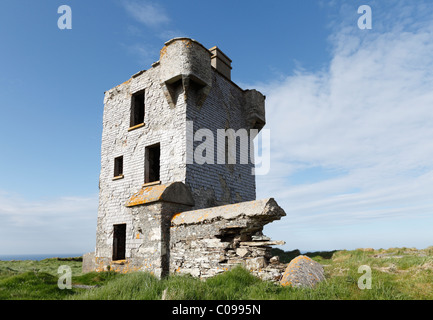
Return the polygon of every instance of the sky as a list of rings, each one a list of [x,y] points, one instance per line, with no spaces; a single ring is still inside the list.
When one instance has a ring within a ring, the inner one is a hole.
[[[25,254],[86,253],[94,250],[95,243],[104,92],[127,80],[138,71],[147,69],[156,61],[165,42],[175,37],[191,37],[209,48],[216,45],[232,59],[232,80],[245,89],[257,89],[266,95],[266,128],[270,133],[270,169],[267,174],[256,176],[258,199],[273,197],[286,212],[287,216],[264,227],[264,233],[273,239],[287,242],[281,249],[308,251],[338,249],[408,247],[424,248],[433,245],[433,56],[433,9],[429,1],[367,0],[215,1],[95,0],[2,0],[0,6],[0,111],[0,254]],[[57,8],[68,4],[72,13],[72,29],[59,29],[58,22],[62,15]],[[362,4],[371,7],[371,30],[358,27],[358,20],[365,16],[357,10]]]

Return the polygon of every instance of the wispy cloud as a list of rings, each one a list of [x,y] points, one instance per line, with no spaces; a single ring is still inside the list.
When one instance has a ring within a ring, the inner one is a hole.
[[[92,245],[95,241],[96,220],[98,204],[98,195],[87,197],[64,197],[40,200],[30,200],[24,195],[11,194],[0,190],[0,241],[2,245],[0,249],[0,254],[25,253],[63,253],[79,253],[84,249],[93,250]]]
[[[164,42],[176,37],[186,36],[182,31],[171,28],[171,19],[163,6],[153,1],[148,1],[126,0],[118,3],[124,8],[128,15],[133,18],[133,22],[127,26],[127,30],[128,34],[133,36],[135,42],[126,44],[121,43],[127,49],[128,53],[136,57],[138,61],[141,65],[148,66],[159,59],[158,53],[161,48],[161,40]],[[143,25],[152,29],[151,33],[142,30]]]
[[[164,8],[157,3],[148,1],[135,1],[130,0],[126,1],[121,1],[126,11],[137,21],[149,27],[157,27],[166,24],[171,21]]]
[[[127,53],[135,57],[138,63],[145,68],[150,66],[154,62],[159,60],[159,48],[149,43],[136,43],[132,44],[122,44],[126,49]]]
[[[91,197],[63,197],[46,200],[27,200],[25,195],[13,195],[3,191],[0,195],[0,216],[3,224],[9,224],[18,227],[24,227],[38,225],[50,225],[55,221],[59,221],[63,219],[76,218],[85,218],[88,212],[97,210],[97,196]]]
[[[327,69],[310,73],[302,70],[282,80],[260,87],[267,97],[267,125],[271,130],[271,173],[267,176],[258,178],[258,196],[275,196],[289,214],[285,219],[287,227],[323,224],[355,224],[362,221],[402,218],[411,219],[433,214],[433,111],[433,25],[431,18],[433,10],[425,7],[421,15],[410,16],[410,12],[419,10],[400,4],[384,15],[374,11],[374,28],[370,31],[361,31],[356,26],[356,20],[349,25],[345,22],[332,34],[333,57]],[[293,184],[291,178],[298,168],[305,170],[310,167],[336,171],[337,175],[329,177],[318,177],[315,183]]]

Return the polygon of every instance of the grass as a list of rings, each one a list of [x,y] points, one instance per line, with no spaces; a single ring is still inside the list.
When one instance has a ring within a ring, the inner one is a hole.
[[[77,293],[77,290],[60,290],[57,284],[59,275],[56,270],[62,265],[67,265],[71,268],[72,274],[77,273],[81,273],[81,268],[82,262],[80,258],[51,258],[40,261],[29,260],[17,261],[0,261],[0,300],[60,300]]]
[[[303,300],[405,300],[433,299],[433,247],[421,250],[406,248],[393,248],[386,250],[364,249],[309,253],[307,255],[324,266],[326,279],[312,289],[285,287],[258,279],[242,268],[238,267],[204,281],[187,275],[174,275],[160,280],[147,273],[138,272],[127,274],[118,274],[114,272],[91,273],[81,274],[81,262],[77,259],[48,259],[40,261],[0,261],[0,300],[44,300],[159,300],[163,298],[170,300]],[[60,290],[57,285],[58,277],[57,270],[60,265],[71,266],[73,289]],[[371,268],[371,289],[361,290],[358,286],[358,281],[362,273],[358,273],[358,267],[365,264]],[[287,262],[299,252],[280,252],[276,249],[275,254],[281,254],[280,260]],[[76,287],[79,285],[96,286],[91,289]]]

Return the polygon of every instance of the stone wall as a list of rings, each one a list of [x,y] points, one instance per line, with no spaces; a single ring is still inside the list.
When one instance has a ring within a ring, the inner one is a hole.
[[[125,258],[119,260],[113,261],[112,257],[113,247],[113,225],[106,225],[107,238],[110,240],[98,244],[99,253],[96,253],[95,268],[97,271],[110,270],[114,270],[122,272],[135,271],[147,271],[159,277],[166,275],[169,269],[170,222],[172,217],[175,213],[187,211],[191,209],[194,204],[191,194],[184,184],[180,182],[144,187],[130,197],[123,205],[125,212],[122,223],[126,225],[126,245]]]
[[[111,257],[112,233],[112,225],[122,223],[131,224],[131,216],[127,214],[125,203],[130,197],[140,189],[145,180],[144,174],[145,148],[159,142],[161,146],[160,168],[160,179],[162,183],[185,180],[185,119],[186,105],[180,100],[175,109],[170,109],[160,88],[158,69],[153,68],[104,93],[105,94],[101,154],[101,169],[99,183],[100,190],[97,228],[96,257]],[[129,131],[130,125],[131,95],[145,88],[145,113],[144,126]],[[123,156],[123,177],[114,181],[114,159],[119,156]],[[128,230],[129,239],[133,236]]]
[[[268,278],[265,273],[275,273],[270,263],[271,253],[271,245],[283,245],[282,241],[272,241],[262,234],[264,225],[275,220],[279,220],[285,213],[272,198],[266,199],[180,213],[174,216],[171,221],[170,236],[170,273],[187,273],[197,277],[206,278],[227,270],[237,265],[242,265],[253,273],[263,278]]]
[[[235,266],[241,265],[262,279],[278,281],[285,266],[273,263],[271,259],[271,246],[285,244],[281,241],[272,241],[261,233],[265,225],[286,215],[273,198],[221,206],[205,209],[187,211],[192,205],[167,202],[163,194],[167,190],[166,194],[172,194],[171,184],[157,191],[160,196],[147,198],[139,202],[131,196],[131,205],[128,209],[131,216],[131,221],[128,229],[131,235],[129,243],[129,252],[126,258],[120,261],[113,261],[108,257],[99,257],[89,254],[84,256],[83,271],[87,272],[93,269],[98,271],[113,270],[120,272],[141,271],[147,271],[159,277],[169,274],[190,274],[196,277],[207,278],[230,269]]]
[[[212,132],[214,154],[212,158],[213,162],[201,164],[195,162],[186,166],[187,173],[185,183],[189,186],[196,200],[196,208],[200,209],[213,206],[254,200],[256,198],[255,177],[252,173],[254,165],[250,155],[254,155],[254,146],[248,138],[247,145],[247,151],[248,163],[244,164],[240,163],[241,151],[239,139],[237,139],[236,158],[236,164],[223,163],[218,164],[218,144],[226,140],[218,141],[217,129],[233,129],[235,133],[241,130],[249,134],[249,130],[247,122],[247,115],[244,104],[244,91],[214,70],[210,92],[206,100],[202,106],[195,105],[195,93],[191,92],[188,98],[187,121],[193,121],[194,131],[204,128]],[[193,149],[204,142],[195,141]],[[191,141],[187,141],[187,150],[189,148]],[[229,148],[222,148],[223,153]]]

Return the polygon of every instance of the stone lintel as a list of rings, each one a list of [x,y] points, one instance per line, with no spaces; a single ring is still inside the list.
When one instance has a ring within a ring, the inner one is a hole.
[[[285,241],[277,240],[279,241],[259,241],[241,242],[238,244],[241,246],[258,246],[256,247],[265,246],[280,245],[284,245],[285,243]]]
[[[247,218],[263,220],[264,224],[266,224],[272,221],[277,220],[286,215],[284,211],[276,202],[272,197],[267,199],[250,201],[227,205],[203,209],[183,212],[174,215],[171,222],[172,226],[194,224],[209,222],[222,219],[229,220],[235,220],[242,217],[247,217]]]

